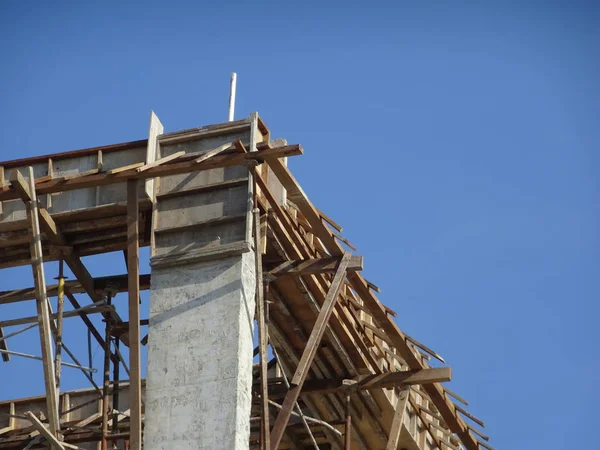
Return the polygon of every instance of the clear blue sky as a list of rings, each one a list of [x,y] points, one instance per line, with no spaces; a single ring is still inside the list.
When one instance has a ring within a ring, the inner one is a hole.
[[[257,2],[157,5],[150,1],[126,7],[112,1],[83,6],[86,2],[5,2],[0,3],[0,161],[145,138],[151,109],[156,111],[168,131],[226,121],[229,72],[239,72],[237,118],[258,110],[275,135],[303,145],[306,155],[292,159],[290,165],[314,203],[345,227],[345,234],[366,258],[365,275],[382,288],[381,300],[398,311],[400,327],[442,354],[453,368],[452,388],[471,401],[470,410],[485,421],[497,449],[534,449],[597,448],[595,404],[600,398],[594,382],[598,382],[599,213],[600,9],[593,2],[441,2],[418,6],[373,2]],[[14,360],[0,366],[0,398],[37,394],[44,389],[39,362]],[[0,270],[0,290],[32,285],[31,269]],[[94,275],[124,273],[123,260],[112,257],[87,260]],[[34,332],[10,342],[11,349],[39,354],[39,342]],[[71,318],[75,332],[65,340],[86,361],[84,330]],[[35,312],[32,304],[1,308],[2,319]],[[67,368],[66,387],[85,386],[85,378]],[[48,280],[56,276],[56,265],[48,264]]]

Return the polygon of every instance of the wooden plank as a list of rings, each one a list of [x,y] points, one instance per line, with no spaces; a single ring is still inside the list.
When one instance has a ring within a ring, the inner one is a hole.
[[[391,346],[393,346],[393,343],[391,339],[382,331],[376,326],[375,326],[368,322],[363,320],[361,320],[361,324],[373,332],[374,335]]]
[[[434,357],[443,363],[445,363],[445,360],[441,356],[431,349],[410,336],[405,334],[406,339],[414,345],[416,346],[430,355]]]
[[[271,279],[272,278],[283,275],[305,275],[319,273],[335,272],[341,258],[337,257],[332,257],[328,258],[322,258],[299,260],[291,260],[285,261],[276,267],[268,272],[267,278]],[[363,256],[356,256],[351,256],[348,266],[348,271],[363,270]]]
[[[29,166],[29,187],[19,171],[13,171],[13,177],[10,182],[21,195],[26,204],[28,220],[32,234],[31,250],[32,262],[32,268],[36,290],[36,305],[37,309],[40,335],[41,351],[42,352],[47,412],[51,432],[53,436],[60,428],[58,408],[52,339],[49,312],[49,303],[45,289],[46,285],[43,265],[41,235],[38,213],[38,207],[34,183],[33,168]]]
[[[201,163],[233,147],[233,143],[231,142],[222,145],[216,148],[210,150],[205,153],[204,153],[199,157],[194,160],[195,163]]]
[[[30,188],[30,184],[26,181],[22,174],[17,170],[13,170],[12,174],[10,179],[12,187],[17,194],[16,198],[20,198],[26,202],[32,201],[33,195]],[[30,176],[32,176],[32,169],[30,172]]]
[[[131,415],[130,420],[130,438],[132,450],[141,450],[142,442],[141,382],[140,361],[140,324],[139,291],[139,232],[138,184],[136,180],[129,180],[127,184],[128,215],[127,226],[128,242],[127,257],[129,296],[129,340],[130,344],[129,353],[130,380],[129,397]]]
[[[145,164],[151,163],[161,156],[160,146],[158,142],[159,136],[164,133],[164,127],[160,120],[153,110],[151,111],[150,120],[146,150]],[[159,180],[147,179],[144,184],[144,190],[148,197],[153,200],[153,210],[156,206],[155,195],[158,189]]]
[[[469,404],[469,402],[462,397],[457,394],[446,387],[444,387],[444,392],[448,395],[452,397],[460,402],[466,406],[470,405]]]
[[[257,208],[253,211],[255,220],[254,223],[254,246],[255,252],[257,289],[256,296],[259,347],[260,363],[260,368],[261,394],[260,398],[261,410],[261,450],[270,450],[270,434],[269,411],[268,380],[268,344],[267,311],[268,305],[264,296],[264,291],[262,271],[262,255],[260,251],[261,245],[260,222],[260,210]]]
[[[323,220],[333,227],[336,230],[340,233],[343,231],[343,228],[323,212],[317,208],[317,211]]]
[[[77,428],[81,428],[85,427],[90,424],[102,417],[102,413],[98,412],[97,412],[78,422],[72,425],[70,428],[76,429]]]
[[[292,412],[292,410],[297,400],[311,365],[336,303],[347,272],[346,270],[350,259],[350,253],[345,253],[340,262],[326,297],[324,301],[297,368],[291,381],[292,386],[285,398],[281,409],[274,424],[271,436],[271,450],[277,450]]]
[[[398,395],[398,398],[390,431],[388,441],[386,446],[386,450],[397,450],[401,431],[404,420],[405,410],[406,412],[406,406],[409,398],[410,392],[408,389],[402,389]]]
[[[116,168],[106,171],[107,176],[108,175],[113,175],[142,167],[146,164],[143,162],[139,162]]]
[[[210,192],[214,190],[225,189],[244,185],[248,183],[248,179],[247,177],[241,178],[219,182],[188,188],[179,189],[156,195],[158,201],[179,196],[196,195],[202,193]]]
[[[347,239],[340,234],[334,231],[332,233],[335,237],[336,238],[345,244],[347,247],[356,252],[357,250],[357,248]]]
[[[456,410],[468,418],[482,427],[486,426],[484,422],[472,414],[467,411],[463,408],[457,405],[455,405]]]
[[[451,367],[444,367],[442,368],[433,368],[417,370],[386,372],[379,374],[365,375],[349,379],[318,379],[305,381],[301,395],[321,395],[350,390],[359,391],[381,389],[389,389],[407,386],[451,381]],[[271,386],[270,393],[274,398],[278,398],[285,392],[279,384],[277,387]]]
[[[115,275],[104,277],[93,278],[93,289],[98,294],[102,294],[109,283],[114,286],[117,292],[127,292],[127,274]],[[24,301],[35,300],[35,287],[31,287],[8,291],[0,291],[0,305]],[[65,292],[69,292],[72,294],[78,294],[86,292],[78,280],[67,280],[65,283]],[[150,287],[150,274],[140,274],[140,290],[148,290]],[[55,297],[58,293],[58,284],[45,286],[48,297]]]
[[[468,426],[469,430],[476,434],[480,437],[486,441],[489,441],[490,437],[489,436],[474,428],[470,426]]]
[[[112,310],[112,308],[107,306],[100,306],[88,305],[79,310],[67,311],[63,312],[63,318],[69,318],[74,317],[82,313],[88,314],[101,313]],[[38,322],[38,316],[30,316],[28,317],[23,317],[15,319],[0,321],[0,326],[5,327],[28,324]],[[50,320],[55,320],[58,318],[58,314],[47,315]]]
[[[204,221],[186,225],[174,226],[159,228],[154,230],[154,234],[163,234],[176,232],[180,232],[192,230],[199,228],[214,226],[246,219],[246,214],[239,214],[237,215],[228,215],[206,220]]]
[[[69,180],[74,179],[80,177],[85,177],[87,176],[96,174],[100,172],[100,168],[95,168],[86,171],[70,175],[67,175],[61,178],[64,180]]]
[[[65,447],[62,442],[59,441],[55,435],[51,425],[49,430],[30,410],[24,413],[27,418],[32,424],[35,429],[50,443],[52,449],[65,450]]]
[[[304,152],[300,145],[290,145],[282,147],[260,149],[255,152],[218,155],[196,164],[193,160],[186,160],[187,155],[174,162],[155,167],[140,173],[135,171],[136,167],[117,173],[110,174],[103,172],[81,178],[59,181],[55,179],[36,185],[36,189],[39,194],[44,194],[58,192],[63,192],[91,187],[108,185],[123,182],[129,179],[145,179],[212,169],[242,165],[248,161],[262,161],[265,157],[274,158],[283,158],[300,155]],[[0,188],[0,201],[15,199],[21,197],[17,192],[9,187]]]
[[[136,169],[137,172],[142,172],[154,167],[156,167],[166,163],[177,159],[184,155],[185,155],[185,151],[180,151],[161,158],[155,161],[146,164]]]

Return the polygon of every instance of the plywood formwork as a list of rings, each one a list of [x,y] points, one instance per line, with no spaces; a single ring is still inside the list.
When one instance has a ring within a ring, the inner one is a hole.
[[[139,329],[149,321],[135,316],[139,291],[152,287],[152,274],[138,274],[135,253],[140,246],[151,246],[151,269],[199,263],[219,257],[253,253],[256,265],[258,343],[254,352],[260,357],[252,373],[249,449],[428,449],[489,448],[488,437],[477,428],[484,424],[456,403],[467,403],[441,383],[450,381],[451,370],[436,352],[401,331],[394,321],[395,313],[379,301],[375,286],[362,276],[363,259],[341,234],[341,227],[312,204],[287,166],[287,158],[303,154],[302,146],[271,139],[270,131],[255,112],[247,119],[166,134],[154,113],[147,140],[0,163],[4,181],[0,187],[0,268],[32,264],[30,220],[26,217],[28,168],[32,167],[31,189],[36,193],[40,228],[40,258],[66,262],[76,278],[65,283],[0,292],[0,305],[30,301],[64,292],[73,310],[66,309],[64,318],[80,316],[107,354],[103,389],[58,393],[61,403],[58,420],[60,429],[47,431],[57,438],[56,448],[93,448],[113,442],[121,448],[140,448],[144,389],[138,375],[124,385],[113,368],[125,365],[133,374],[139,374],[137,354],[122,362],[116,344],[139,348]],[[49,417],[46,400],[39,398],[0,402],[0,449],[48,446],[48,441],[25,412],[34,412],[44,425]],[[84,266],[80,257],[118,250],[128,251],[129,273],[95,279]],[[14,350],[7,347],[15,322],[0,322],[3,356]],[[103,315],[108,330],[95,328],[87,316],[95,313]],[[110,301],[118,292],[130,292],[129,304]],[[81,305],[73,294],[87,294],[89,301]],[[135,319],[125,323],[118,312],[122,309],[129,316]],[[61,337],[53,326],[53,338]]]

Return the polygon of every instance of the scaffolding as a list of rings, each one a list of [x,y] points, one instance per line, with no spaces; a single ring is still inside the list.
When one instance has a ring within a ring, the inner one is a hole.
[[[140,292],[151,288],[152,274],[139,274],[139,247],[151,246],[153,263],[167,265],[186,256],[179,253],[156,254],[154,241],[159,234],[188,232],[191,225],[170,231],[157,227],[158,205],[167,198],[250,186],[252,206],[246,213],[220,217],[192,226],[197,231],[233,222],[243,227],[256,256],[256,363],[253,368],[249,448],[265,450],[286,449],[446,449],[491,450],[488,437],[479,429],[484,423],[464,409],[468,402],[441,383],[451,381],[451,369],[437,352],[401,331],[394,320],[397,314],[378,299],[379,288],[362,276],[363,259],[342,233],[342,227],[313,205],[287,166],[285,159],[303,154],[302,146],[271,139],[269,129],[255,112],[246,119],[166,134],[153,113],[148,140],[138,141],[0,163],[0,269],[29,264],[33,269],[34,287],[0,292],[0,305],[35,301],[38,316],[0,320],[0,352],[6,364],[11,356],[40,358],[45,381],[43,397],[0,401],[0,449],[57,448],[142,449],[145,380],[141,378],[140,348],[150,339],[140,331],[152,321],[140,317]],[[95,370],[82,364],[63,338],[65,327],[78,317],[103,351],[102,382],[99,386],[89,374]],[[243,167],[244,176],[166,192],[159,192],[152,181],[175,175],[188,175],[230,167]],[[94,278],[82,261],[83,256],[123,251],[128,273]],[[28,355],[8,347],[11,337],[34,328],[39,332],[41,356]],[[180,149],[164,155],[156,151],[157,146],[183,143],[208,137],[226,142],[195,153]],[[81,370],[92,386],[75,391],[61,391],[61,368],[65,366]],[[59,210],[57,203],[73,201],[66,195],[85,191],[91,203],[84,208]],[[46,283],[43,262],[59,261],[58,283]],[[100,201],[106,190],[120,186],[124,199],[107,205]],[[246,251],[236,241],[219,243],[221,252]],[[89,167],[60,164],[75,159],[93,161]],[[88,316],[100,313],[105,329],[98,328]],[[244,138],[228,141],[230,135],[241,130],[251,130]],[[118,293],[127,293],[128,304],[112,301]],[[65,263],[76,279],[64,279]],[[83,306],[74,295],[84,294],[89,299]],[[57,311],[52,310],[50,297],[57,297]],[[129,349],[129,358],[122,357],[122,345]],[[129,154],[129,161],[113,156]],[[65,353],[73,362],[64,361]]]

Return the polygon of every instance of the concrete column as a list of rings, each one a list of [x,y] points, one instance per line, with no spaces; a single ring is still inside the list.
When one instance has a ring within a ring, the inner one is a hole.
[[[254,251],[238,255],[189,264],[152,269],[152,277],[148,368],[145,407],[144,450],[184,450],[249,449],[253,346],[253,323],[255,303],[255,272]]]

